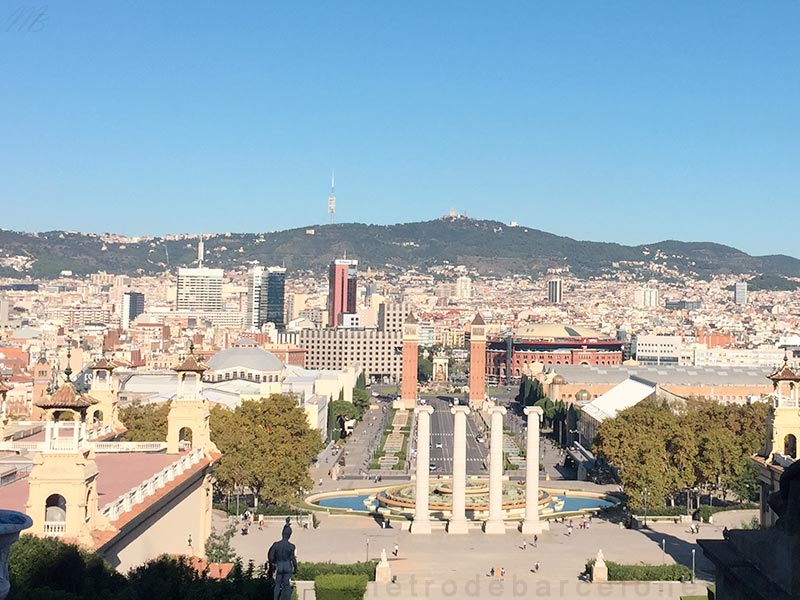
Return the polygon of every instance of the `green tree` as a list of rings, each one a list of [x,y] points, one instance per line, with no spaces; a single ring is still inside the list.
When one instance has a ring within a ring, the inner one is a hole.
[[[419,382],[427,382],[432,378],[433,372],[433,365],[432,361],[424,356],[421,348],[418,358],[418,364],[417,373]]]
[[[357,387],[353,389],[352,402],[353,406],[355,406],[358,411],[358,418],[360,419],[369,408],[370,402],[370,395],[366,390]]]
[[[255,497],[273,503],[289,502],[296,499],[302,490],[313,487],[308,471],[311,460],[323,447],[320,433],[309,427],[304,411],[299,407],[295,398],[286,395],[274,394],[268,398],[255,401],[245,401],[234,411],[226,415],[222,413],[225,409],[216,408],[212,411],[211,426],[212,438],[223,454],[216,469],[216,475],[222,489],[231,489],[237,485],[245,485],[253,490]]]
[[[169,402],[157,404],[141,404],[136,402],[127,407],[120,409],[120,419],[127,429],[124,435],[124,440],[137,442],[146,441],[165,441],[167,436],[167,422],[169,411]]]
[[[231,546],[231,541],[236,531],[236,524],[231,524],[219,533],[215,528],[211,533],[205,544],[205,551],[209,562],[220,563],[229,563],[237,560],[237,556]]]
[[[662,506],[665,498],[675,492],[674,483],[678,478],[670,461],[666,440],[676,428],[677,422],[676,416],[666,407],[653,401],[644,401],[635,406],[620,412],[617,417],[603,421],[598,428],[594,448],[597,456],[620,468],[620,479],[629,497],[629,505],[638,510],[645,503]]]
[[[366,380],[364,372],[362,371],[357,378],[356,382],[355,387],[359,389],[364,390],[366,389]]]
[[[535,402],[533,405],[542,408],[543,414],[543,420],[546,425],[552,425],[552,423],[556,413],[556,408],[554,403],[547,397],[543,397]]]
[[[758,502],[760,494],[760,485],[758,469],[753,461],[747,461],[742,471],[733,481],[731,485],[731,491],[736,495],[740,502]]]

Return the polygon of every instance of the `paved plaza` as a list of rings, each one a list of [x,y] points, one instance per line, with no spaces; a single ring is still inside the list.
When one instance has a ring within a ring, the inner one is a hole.
[[[677,598],[685,594],[704,594],[706,584],[714,575],[686,524],[658,523],[645,531],[623,529],[617,524],[596,517],[587,531],[576,527],[570,537],[564,525],[556,524],[540,535],[537,547],[532,546],[532,536],[524,536],[528,546],[522,550],[523,535],[510,529],[505,535],[485,535],[477,528],[462,536],[452,536],[435,526],[431,535],[414,536],[397,528],[383,529],[371,517],[321,514],[319,529],[304,529],[295,525],[292,540],[297,546],[298,560],[346,563],[380,558],[381,549],[386,549],[396,584],[372,585],[368,598],[509,598],[535,596],[554,598]],[[594,556],[601,548],[607,560],[629,564],[657,564],[679,562],[691,567],[691,550],[696,549],[697,583],[592,584],[579,580],[586,560]],[[236,552],[245,559],[263,563],[268,545],[280,538],[282,521],[271,521],[261,532],[254,526],[248,536],[237,535],[232,542]],[[720,539],[723,525],[738,526],[750,513],[726,515],[713,525],[703,525],[700,537],[704,539]],[[488,576],[492,567],[506,569],[504,578]],[[399,546],[398,557],[391,556],[395,541]],[[532,571],[537,560],[541,564],[537,574]]]

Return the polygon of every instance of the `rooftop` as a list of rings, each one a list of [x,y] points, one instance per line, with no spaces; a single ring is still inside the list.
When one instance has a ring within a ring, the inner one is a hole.
[[[746,385],[772,387],[768,377],[770,369],[755,367],[712,367],[668,366],[629,366],[565,365],[547,365],[550,369],[564,378],[567,384],[573,385],[584,384],[618,384],[632,375],[662,385],[708,385],[723,386]]]

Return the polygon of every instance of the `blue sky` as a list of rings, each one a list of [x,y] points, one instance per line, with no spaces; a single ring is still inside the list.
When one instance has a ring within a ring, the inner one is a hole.
[[[59,2],[35,4],[0,2],[0,216],[0,228],[40,231],[56,228],[141,234],[275,230],[326,222],[330,171],[336,169],[337,222],[393,223],[437,218],[453,208],[472,216],[522,224],[569,237],[634,244],[669,239],[724,242],[754,254],[784,253],[800,257],[796,220],[800,198],[800,3],[795,0],[694,2],[442,2],[187,3]]]

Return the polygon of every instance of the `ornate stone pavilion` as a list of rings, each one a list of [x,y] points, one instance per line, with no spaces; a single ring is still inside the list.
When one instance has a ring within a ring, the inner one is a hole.
[[[12,483],[0,486],[0,508],[27,513],[32,520],[31,534],[57,537],[96,551],[121,571],[164,553],[186,554],[188,543],[196,557],[203,557],[205,542],[211,530],[211,467],[220,455],[208,436],[209,404],[200,394],[205,366],[191,355],[174,368],[178,378],[178,391],[170,406],[167,440],[144,442],[117,441],[115,431],[122,429],[117,417],[117,397],[110,385],[110,375],[113,365],[104,360],[96,362],[89,393],[81,393],[70,380],[70,372],[65,370],[66,382],[56,391],[37,402],[46,415],[45,429],[35,435],[13,441],[0,439],[0,451],[17,453],[21,462],[28,456],[32,464],[31,471],[18,473]],[[4,405],[4,385],[0,390]]]

